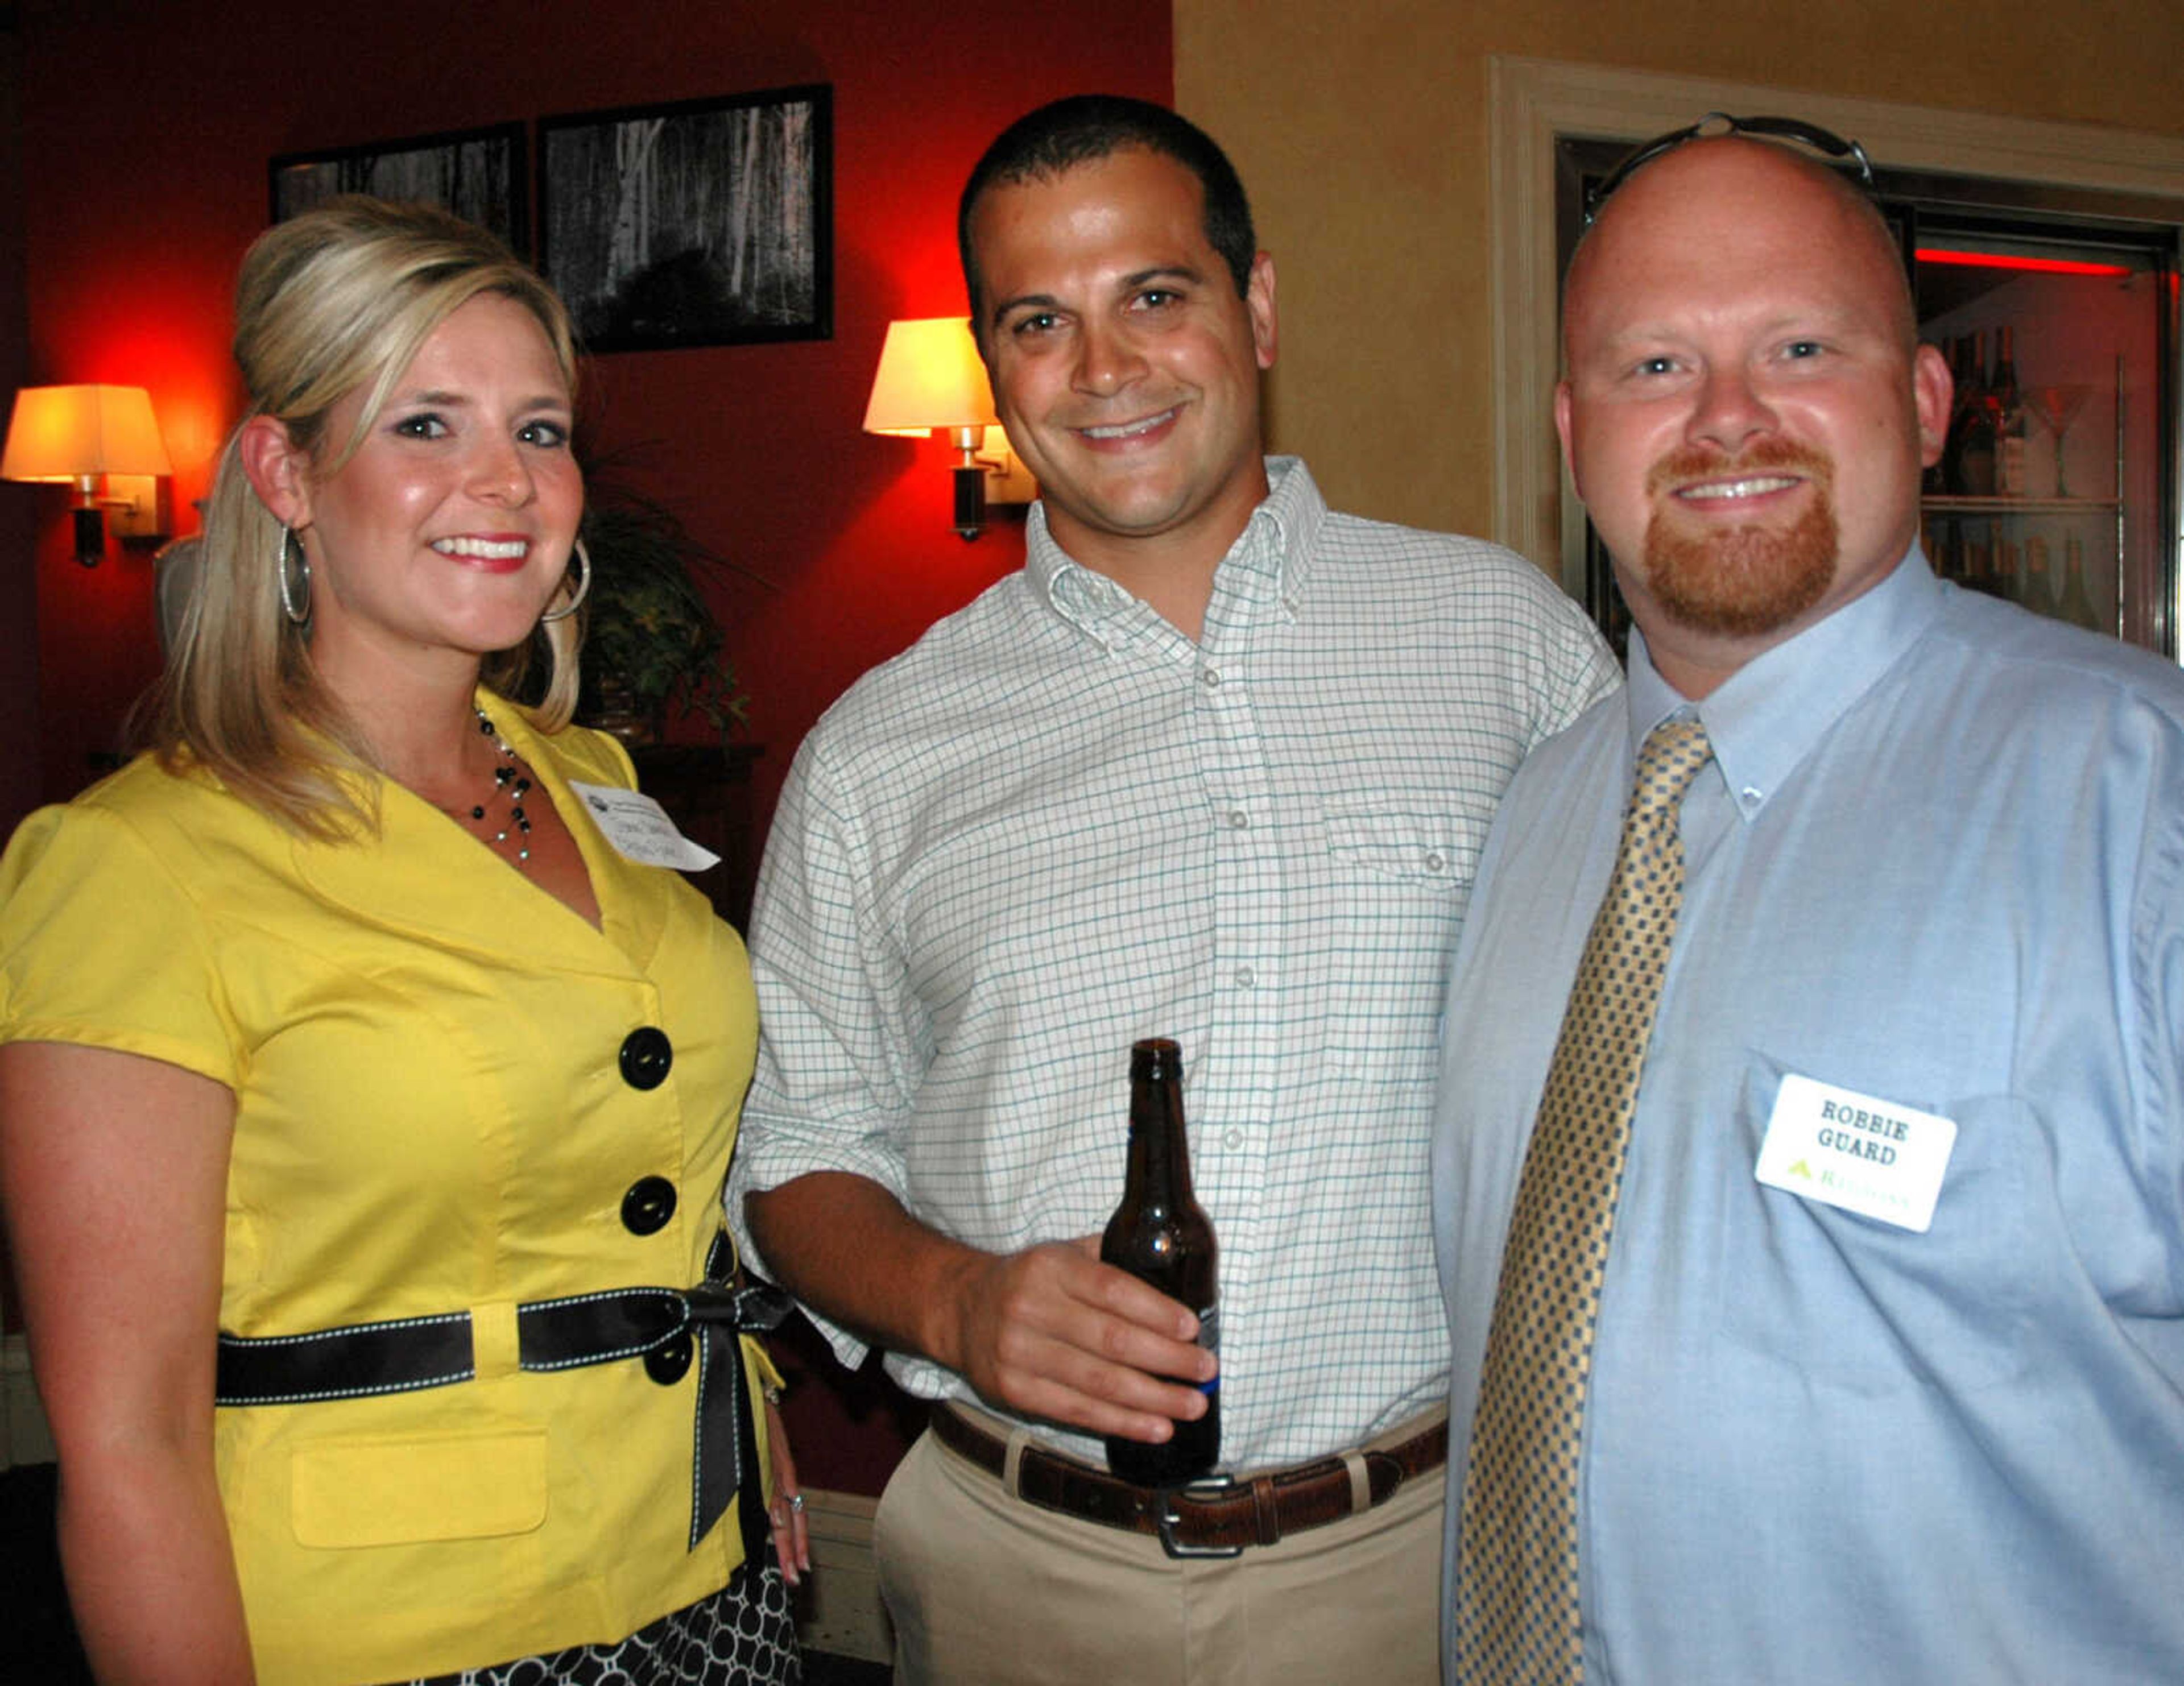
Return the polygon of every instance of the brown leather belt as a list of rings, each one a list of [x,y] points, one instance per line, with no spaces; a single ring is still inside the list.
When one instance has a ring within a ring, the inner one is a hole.
[[[1031,1504],[1104,1526],[1158,1537],[1171,1556],[1234,1555],[1250,1545],[1272,1545],[1288,1535],[1330,1523],[1353,1513],[1355,1495],[1349,1461],[1338,1455],[1234,1481],[1212,1481],[1169,1491],[1145,1488],[1124,1482],[1084,1462],[1034,1444],[1025,1444],[1018,1459],[1017,1494]],[[1446,1415],[1438,1414],[1432,1424],[1396,1444],[1370,1446],[1352,1455],[1362,1461],[1368,1495],[1364,1509],[1379,1505],[1406,1482],[1440,1468],[1446,1461],[1448,1437]],[[945,1403],[931,1413],[930,1429],[944,1445],[998,1477],[1005,1476],[1008,1443]]]

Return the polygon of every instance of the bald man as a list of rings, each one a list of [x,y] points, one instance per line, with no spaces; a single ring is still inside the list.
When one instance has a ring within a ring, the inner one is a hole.
[[[1919,471],[1941,449],[1952,391],[1942,359],[1919,344],[1900,258],[1880,217],[1847,180],[1787,145],[1725,136],[1684,141],[1634,171],[1603,205],[1569,272],[1557,420],[1567,460],[1635,618],[1628,687],[1532,754],[1494,823],[1451,977],[1434,1158],[1436,1248],[1453,1334],[1446,1658],[1451,1679],[1648,1683],[2184,1680],[2184,676],[2157,659],[1936,581],[1917,545]],[[1574,977],[1613,865],[1641,746],[1670,721],[1696,776],[1668,812],[1683,856],[1681,894],[1625,1125],[1598,1098],[1540,1108]],[[1525,1354],[1543,1343],[1560,1355],[1575,1478],[1556,1488],[1552,1447],[1522,1400]],[[1599,1248],[1605,1261],[1573,1290],[1583,1330],[1552,1327],[1557,1247]],[[1607,1167],[1588,1233],[1588,1200],[1535,1138]]]

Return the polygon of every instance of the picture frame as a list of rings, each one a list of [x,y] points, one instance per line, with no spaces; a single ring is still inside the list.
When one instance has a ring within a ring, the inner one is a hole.
[[[390,200],[419,201],[439,206],[496,234],[520,255],[528,254],[529,230],[525,123],[515,121],[488,126],[275,156],[269,164],[269,220],[276,224],[340,193],[360,192]]]
[[[541,270],[569,305],[588,350],[601,352],[736,345],[833,337],[832,86],[816,83],[718,97],[604,110],[540,120],[538,166]]]

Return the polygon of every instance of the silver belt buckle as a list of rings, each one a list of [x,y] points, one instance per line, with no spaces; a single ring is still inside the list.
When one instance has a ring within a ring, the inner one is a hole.
[[[1183,1521],[1173,1504],[1178,1493],[1214,1497],[1233,1488],[1234,1483],[1222,1478],[1206,1477],[1186,1484],[1180,1488],[1162,1488],[1156,1490],[1158,1536],[1164,1551],[1171,1559],[1230,1559],[1242,1555],[1244,1546],[1193,1546],[1177,1539],[1174,1530]]]

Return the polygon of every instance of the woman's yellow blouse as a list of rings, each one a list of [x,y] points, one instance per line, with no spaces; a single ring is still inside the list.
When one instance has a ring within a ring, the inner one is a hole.
[[[549,1374],[515,1367],[516,1305],[617,1287],[695,1283],[720,1224],[719,1194],[755,1048],[755,1008],[742,943],[680,875],[621,858],[565,782],[631,785],[630,763],[613,740],[578,729],[542,737],[510,705],[482,692],[480,701],[538,775],[581,847],[604,917],[597,932],[448,819],[393,783],[381,787],[381,836],[343,846],[303,842],[210,784],[138,760],[74,802],[26,820],[0,863],[0,1038],[86,1043],[166,1060],[226,1084],[237,1101],[227,1194],[221,1328],[257,1337],[461,1310],[472,1316],[478,1379],[398,1395],[219,1411],[216,1452],[260,1681],[390,1681],[620,1637],[721,1587],[742,1555],[733,1507],[689,1550],[695,1366],[665,1386],[630,1360]],[[617,1054],[631,1031],[659,1027],[673,1047],[667,1079],[647,1091],[624,1080]],[[655,1177],[677,1191],[671,1219],[648,1235],[624,1222],[625,1192]]]

